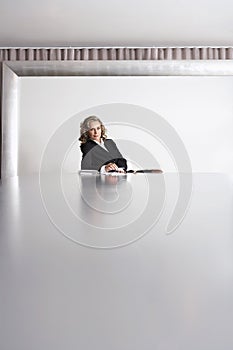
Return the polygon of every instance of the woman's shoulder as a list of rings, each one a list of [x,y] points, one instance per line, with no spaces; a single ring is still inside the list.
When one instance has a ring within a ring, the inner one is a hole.
[[[110,139],[105,139],[104,142],[106,145],[112,149],[118,148],[117,147],[117,146],[114,140],[109,138]]]
[[[96,143],[92,140],[88,140],[84,143],[81,143],[80,148],[83,153],[86,153],[95,146],[96,146]]]
[[[108,138],[104,140],[104,143],[111,144],[115,144],[115,143],[112,139]]]

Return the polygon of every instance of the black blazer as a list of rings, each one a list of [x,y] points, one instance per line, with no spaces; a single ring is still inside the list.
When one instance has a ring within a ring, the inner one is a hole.
[[[86,143],[82,143],[80,147],[81,151],[83,155],[81,163],[81,169],[99,170],[102,166],[111,162],[115,163],[119,167],[121,167],[127,170],[127,161],[122,156],[115,143],[112,139],[107,139],[103,142],[105,146],[108,151],[107,151],[93,140],[89,139]]]

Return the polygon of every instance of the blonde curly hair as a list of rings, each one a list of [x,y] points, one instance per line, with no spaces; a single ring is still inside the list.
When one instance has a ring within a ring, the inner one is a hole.
[[[101,127],[101,137],[104,141],[107,137],[106,133],[106,129],[101,120],[96,116],[92,115],[84,119],[85,120],[80,123],[80,134],[79,141],[81,141],[81,143],[86,143],[88,139],[90,139],[88,132],[90,129],[90,123],[94,121],[96,122],[96,121],[100,123]]]

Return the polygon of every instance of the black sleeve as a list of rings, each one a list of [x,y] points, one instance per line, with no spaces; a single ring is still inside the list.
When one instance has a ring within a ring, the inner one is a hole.
[[[119,168],[125,168],[123,169],[127,170],[127,163],[126,159],[122,157],[123,158],[118,158],[116,163]]]

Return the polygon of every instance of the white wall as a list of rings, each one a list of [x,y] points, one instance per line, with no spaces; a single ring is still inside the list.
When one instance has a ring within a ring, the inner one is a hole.
[[[220,45],[233,46],[233,41],[232,37],[233,25],[232,19],[233,7],[232,1],[227,0],[217,1],[210,0],[182,1],[177,2],[173,0],[148,0],[144,1],[122,0],[115,1],[103,0],[94,1],[70,0],[49,1],[45,0],[35,1],[21,0],[16,12],[17,1],[1,0],[0,25],[0,46],[28,46],[88,46],[165,46]]]
[[[233,101],[232,97],[233,77],[40,77],[22,77],[20,81],[19,124],[19,174],[38,171],[43,150],[53,133],[67,120],[76,114],[77,120],[77,137],[79,132],[79,121],[90,114],[97,114],[105,121],[110,113],[116,122],[124,120],[127,124],[127,113],[130,113],[130,108],[125,107],[125,115],[118,118],[118,113],[124,111],[124,105],[119,105],[119,109],[108,104],[117,103],[139,105],[137,118],[140,117],[146,129],[151,129],[147,123],[146,112],[143,116],[141,106],[152,110],[166,120],[176,131],[184,143],[191,160],[193,171],[198,172],[218,172],[233,173],[232,155],[233,143],[232,133],[233,127]],[[129,126],[112,126],[108,126],[109,136],[115,138],[129,139],[146,147],[151,153],[156,155],[159,164],[166,171],[175,171],[175,166],[169,154],[162,144],[147,133]],[[70,171],[76,171],[79,167],[80,160],[79,143],[72,144],[75,140],[71,138],[69,154],[64,166]],[[150,164],[140,162],[139,166],[148,167]],[[127,156],[128,149],[121,149],[122,153]]]

